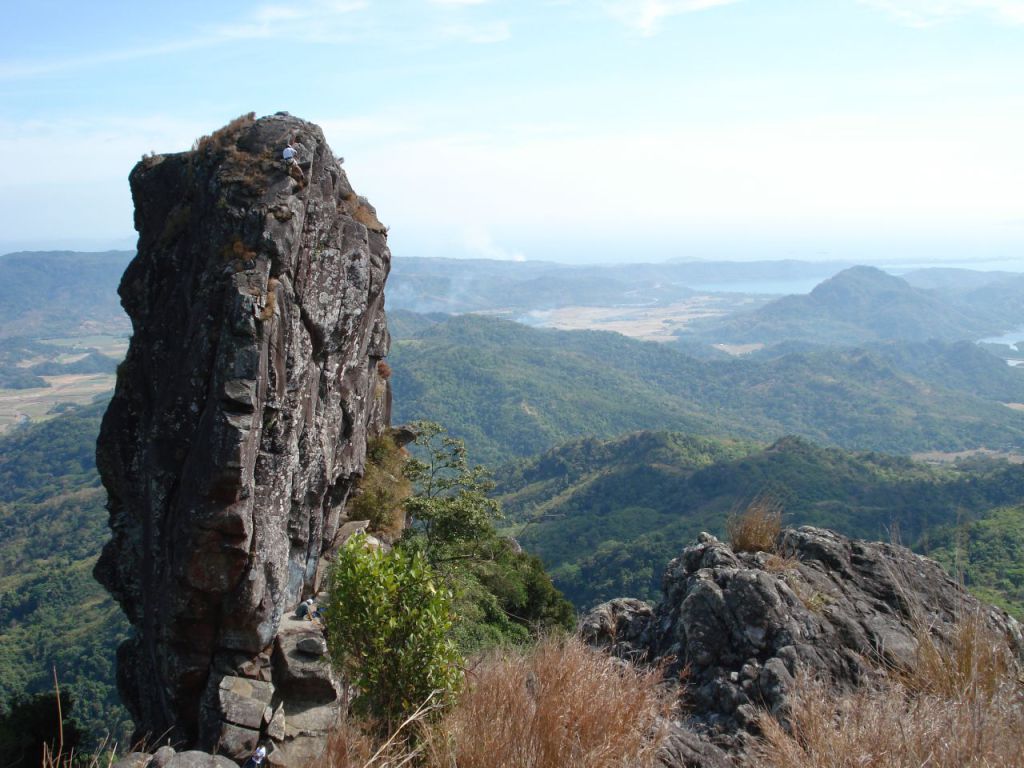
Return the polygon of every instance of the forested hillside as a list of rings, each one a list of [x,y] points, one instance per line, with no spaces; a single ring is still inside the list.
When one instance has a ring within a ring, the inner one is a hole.
[[[572,443],[502,470],[497,492],[524,546],[542,557],[560,588],[581,608],[618,595],[656,596],[664,564],[702,529],[724,536],[727,516],[759,498],[780,505],[787,525],[813,524],[867,539],[897,539],[924,552],[940,547],[951,560],[951,540],[962,523],[978,543],[973,549],[973,586],[989,588],[1020,615],[1024,608],[1019,599],[1023,575],[1018,567],[1002,573],[991,564],[1013,562],[1012,548],[1021,542],[1019,506],[992,519],[984,516],[992,510],[1018,503],[1024,496],[1024,465],[995,461],[976,461],[969,467],[933,467],[904,458],[877,453],[857,453],[818,446],[799,438],[785,438],[767,447],[674,434],[644,432],[605,442],[590,439]],[[999,536],[1012,535],[1016,544],[991,546]]]
[[[102,333],[120,333],[129,329],[129,323],[121,308],[116,289],[122,273],[133,253],[120,251],[93,253],[58,251],[5,254],[0,260],[0,338],[60,336]]]
[[[105,495],[95,470],[93,451],[105,403],[81,408],[73,407],[54,419],[0,437],[0,710],[9,705],[13,696],[52,691],[54,668],[62,686],[75,700],[74,718],[97,739],[108,732],[123,740],[128,723],[114,687],[114,649],[126,632],[126,624],[115,604],[92,577],[92,567],[108,533],[106,526]]]
[[[586,435],[609,437],[631,430],[660,428],[771,441],[787,434],[799,434],[822,443],[894,453],[986,447],[1002,451],[1024,448],[1024,413],[1003,404],[1024,402],[1024,370],[1009,368],[1002,360],[970,344],[922,343],[848,349],[815,349],[765,359],[697,360],[664,345],[641,342],[611,333],[535,329],[485,316],[466,315],[422,326],[413,337],[396,340],[390,360],[394,375],[396,420],[436,419],[464,438],[474,454],[489,464],[541,452],[563,441]]]

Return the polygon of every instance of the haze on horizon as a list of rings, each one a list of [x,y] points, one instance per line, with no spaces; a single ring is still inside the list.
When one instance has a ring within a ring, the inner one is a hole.
[[[378,206],[397,256],[462,256],[590,262],[786,258],[896,262],[972,262],[1024,270],[1024,145],[1024,88],[1024,0],[607,0],[395,0],[315,0],[301,4],[206,3],[84,4],[48,0],[8,9],[0,38],[0,133],[9,152],[0,184],[0,252],[27,248],[122,249],[134,245],[127,173],[143,152],[180,151],[240,113],[284,110],[321,124],[358,190]]]

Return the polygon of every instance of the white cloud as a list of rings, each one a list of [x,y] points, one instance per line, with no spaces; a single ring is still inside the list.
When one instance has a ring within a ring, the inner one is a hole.
[[[537,243],[578,256],[587,242],[621,252],[621,262],[641,257],[634,252],[644,238],[669,243],[748,241],[755,251],[768,243],[824,237],[843,244],[865,237],[896,241],[903,237],[1001,236],[1022,238],[1003,223],[1024,216],[1018,185],[1024,174],[1024,122],[984,118],[936,123],[928,120],[882,121],[853,116],[844,119],[756,122],[739,128],[713,127],[639,131],[628,134],[588,133],[547,135],[515,127],[488,137],[455,135],[425,139],[399,138],[355,152],[347,165],[353,183],[372,200],[391,229],[394,253],[409,255],[483,255],[504,259],[521,252],[537,259]]]
[[[428,0],[431,4],[448,7],[459,7],[481,5],[486,4],[490,0]]]
[[[740,0],[615,0],[605,4],[606,11],[616,20],[645,36],[651,36],[657,33],[664,19],[678,15],[695,12],[732,4]]]
[[[349,31],[348,16],[369,6],[367,0],[313,0],[300,6],[262,5],[235,23],[198,28],[192,36],[149,45],[95,53],[73,57],[55,57],[26,61],[12,61],[0,63],[0,80],[12,80],[81,69],[104,64],[135,60],[170,54],[192,49],[214,46],[230,41],[295,37],[314,42],[344,38]]]
[[[462,243],[468,254],[480,258],[499,260],[525,261],[525,255],[518,251],[504,248],[497,244],[489,231],[484,225],[475,224],[464,228],[461,234]]]
[[[440,29],[440,35],[443,40],[466,42],[477,44],[490,44],[504,41],[510,38],[511,34],[508,22],[501,21],[478,24],[460,24],[446,25]]]
[[[1024,24],[1024,0],[859,0],[863,4],[883,10],[891,14],[901,21],[912,26],[929,26],[945,22],[957,17],[975,13],[983,13],[1002,23],[1013,24]]]

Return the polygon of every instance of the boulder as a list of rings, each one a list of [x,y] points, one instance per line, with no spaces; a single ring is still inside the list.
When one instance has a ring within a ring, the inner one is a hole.
[[[137,752],[132,752],[125,755],[112,764],[111,768],[146,768],[152,759],[153,756],[147,753]]]
[[[327,653],[327,645],[325,639],[321,637],[310,636],[301,638],[296,644],[296,649],[300,652],[316,657],[323,656]]]
[[[238,677],[229,676],[222,679],[219,686],[219,695],[220,711],[222,719],[235,725],[258,731],[263,724],[264,713],[273,698],[274,686],[270,683]]]
[[[692,754],[710,737],[716,744],[741,753],[757,731],[756,718],[762,709],[784,716],[796,676],[805,671],[829,684],[837,694],[851,691],[879,676],[913,663],[922,633],[929,633],[941,642],[950,638],[959,616],[976,612],[993,631],[1006,638],[1013,651],[1024,658],[1024,640],[1020,624],[1002,610],[984,606],[948,576],[937,563],[895,545],[851,539],[824,529],[803,527],[780,534],[777,553],[738,553],[706,532],[667,566],[662,583],[663,599],[655,606],[628,599],[613,600],[594,609],[580,623],[585,640],[629,660],[663,664],[668,679],[686,678],[687,728],[674,737],[678,759],[665,765],[701,765]]]
[[[191,750],[177,753],[170,759],[164,768],[239,768],[237,763],[221,755],[213,755],[200,751]]]
[[[147,765],[147,768],[165,768],[169,761],[177,752],[170,746],[162,746],[153,753],[153,757]]]
[[[340,697],[340,685],[326,656],[312,654],[300,648],[300,643],[306,647],[326,648],[322,631],[316,624],[287,618],[282,620],[281,628],[276,638],[273,659],[276,683],[287,698],[324,701],[332,701]]]

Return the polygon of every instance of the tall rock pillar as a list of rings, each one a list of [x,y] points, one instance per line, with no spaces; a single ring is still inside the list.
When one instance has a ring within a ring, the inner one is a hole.
[[[119,602],[135,630],[118,653],[118,686],[141,734],[228,753],[243,751],[265,734],[290,685],[320,703],[334,695],[320,683],[297,680],[275,641],[284,616],[319,586],[321,558],[332,546],[352,484],[362,472],[367,438],[387,426],[390,393],[376,366],[390,348],[382,294],[390,263],[385,231],[368,202],[356,194],[317,126],[282,113],[257,120],[247,116],[198,141],[192,151],[144,158],[130,173],[139,251],[125,272],[118,292],[135,329],[97,444],[97,464],[109,498],[111,534],[94,574]],[[289,142],[298,151],[294,166],[281,158]]]

